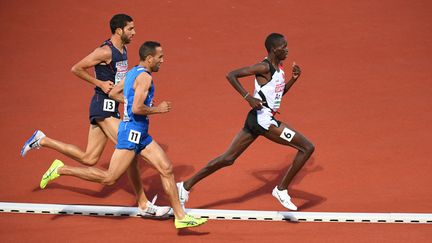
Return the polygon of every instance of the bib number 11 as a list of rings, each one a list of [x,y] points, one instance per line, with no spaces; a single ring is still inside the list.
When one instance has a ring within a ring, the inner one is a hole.
[[[139,144],[140,139],[141,135],[141,132],[139,132],[135,130],[130,130],[128,138],[128,141],[133,142],[131,143]]]

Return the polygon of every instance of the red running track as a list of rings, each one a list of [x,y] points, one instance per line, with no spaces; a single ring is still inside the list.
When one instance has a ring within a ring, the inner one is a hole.
[[[20,147],[36,128],[53,137],[85,148],[88,128],[87,113],[92,87],[73,76],[68,69],[110,35],[107,22],[114,13],[124,12],[133,16],[138,33],[129,47],[130,65],[137,63],[138,46],[145,40],[159,40],[163,45],[167,59],[156,76],[157,100],[172,100],[174,108],[170,114],[152,118],[151,133],[164,147],[173,162],[177,181],[189,177],[209,160],[225,150],[234,135],[242,126],[248,106],[230,86],[224,78],[228,70],[255,63],[265,56],[264,39],[269,32],[280,32],[287,36],[290,51],[286,67],[294,60],[303,68],[303,75],[284,99],[279,118],[299,130],[314,142],[317,150],[291,187],[292,196],[302,211],[321,212],[399,212],[432,213],[430,137],[432,133],[432,24],[430,11],[432,3],[425,1],[278,1],[152,1],[89,1],[81,4],[76,1],[0,1],[0,24],[2,31],[0,68],[3,75],[0,102],[3,109],[0,121],[1,139],[0,201],[13,202],[107,205],[135,205],[134,196],[125,176],[114,186],[105,187],[73,178],[60,178],[43,191],[38,189],[39,178],[54,158],[76,163],[48,149],[29,153],[25,159],[19,157]],[[278,242],[285,240],[296,242],[425,242],[432,238],[431,225],[312,223],[212,221],[202,227],[188,231],[176,231],[171,222],[128,218],[112,218],[18,214],[1,213],[0,218],[0,242],[119,242],[148,242],[178,240],[201,242]],[[198,185],[192,193],[188,208],[264,210],[284,210],[269,194],[293,159],[295,150],[274,144],[261,138],[232,166],[217,173]],[[159,179],[155,172],[142,165],[142,176],[147,194],[151,196],[162,191]],[[108,146],[98,166],[107,167],[113,148]],[[247,88],[252,89],[252,80],[242,80]],[[159,201],[167,203],[166,197]]]

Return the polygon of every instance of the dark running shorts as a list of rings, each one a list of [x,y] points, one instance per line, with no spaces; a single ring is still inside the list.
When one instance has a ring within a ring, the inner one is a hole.
[[[106,118],[110,117],[114,117],[120,119],[120,115],[118,109],[119,104],[116,101],[109,98],[108,95],[99,93],[96,92],[93,97],[90,104],[89,115],[90,123],[94,125],[97,125],[97,121],[103,120]]]
[[[243,130],[251,134],[256,136],[263,135],[267,130],[261,126],[258,122],[258,117],[257,110],[253,109],[248,113],[248,114],[246,118]],[[274,122],[279,126],[281,125],[281,122],[277,120],[272,116],[268,118],[274,121],[271,122],[275,123]]]

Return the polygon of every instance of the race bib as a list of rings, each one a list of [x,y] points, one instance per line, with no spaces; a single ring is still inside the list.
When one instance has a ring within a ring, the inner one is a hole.
[[[289,142],[291,142],[291,141],[294,137],[295,136],[295,132],[287,128],[286,129],[285,127],[280,135],[281,138]]]
[[[103,107],[103,111],[114,112],[115,110],[115,101],[110,99],[104,99]]]
[[[280,108],[281,100],[282,100],[283,92],[285,87],[285,83],[282,82],[282,83],[277,84],[275,88],[275,93],[274,104],[273,109],[277,109]]]
[[[128,141],[133,142],[131,143],[139,144],[140,139],[141,135],[141,132],[134,130],[131,129],[129,133]]]
[[[116,67],[117,71],[115,77],[115,84],[117,84],[125,77],[127,72],[128,64],[127,60],[122,61],[116,62]]]

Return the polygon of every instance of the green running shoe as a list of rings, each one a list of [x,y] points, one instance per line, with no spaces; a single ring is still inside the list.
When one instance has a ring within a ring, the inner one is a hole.
[[[45,188],[48,183],[49,182],[59,177],[61,175],[57,173],[58,168],[64,166],[63,162],[57,159],[56,159],[45,173],[42,178],[40,184],[40,188],[43,189]]]
[[[194,218],[194,217],[190,215],[186,215],[184,219],[181,220],[175,219],[175,227],[178,229],[192,227],[196,227],[201,225],[207,222],[207,219],[201,218]]]

